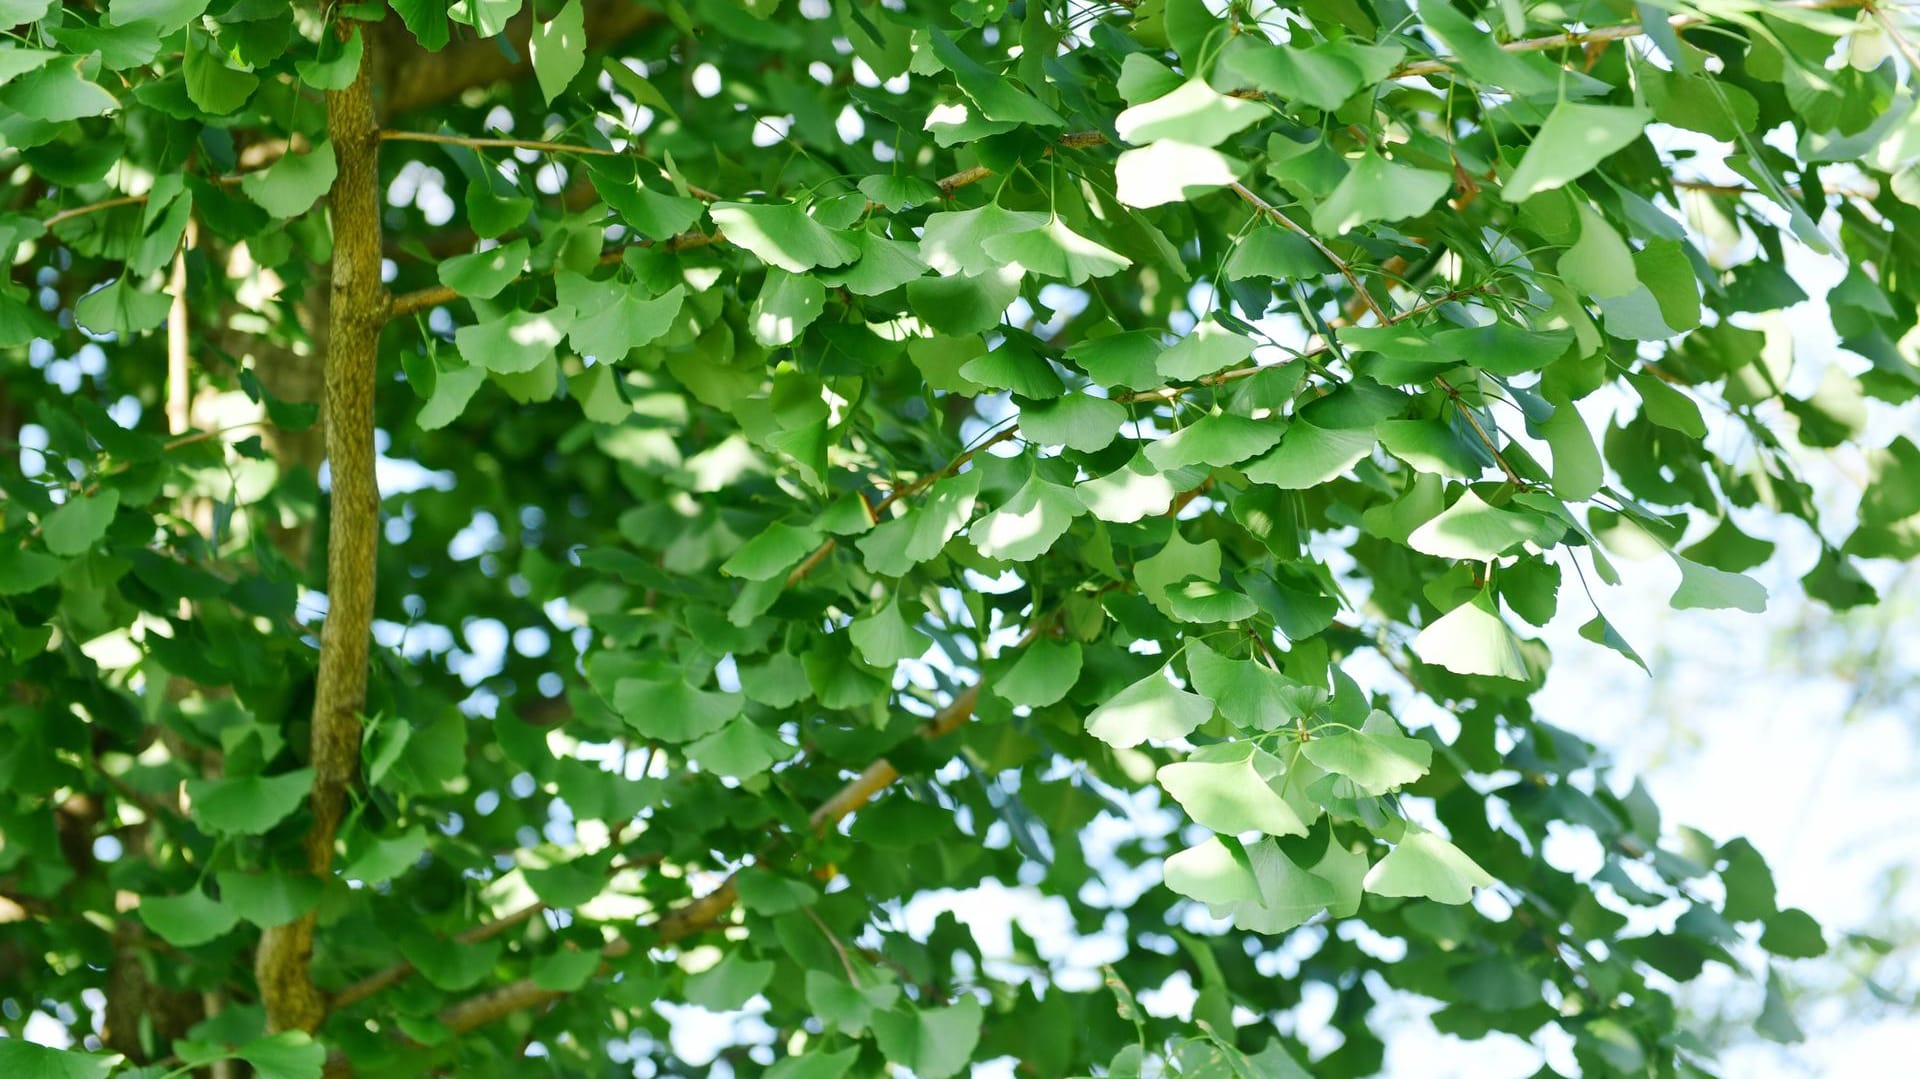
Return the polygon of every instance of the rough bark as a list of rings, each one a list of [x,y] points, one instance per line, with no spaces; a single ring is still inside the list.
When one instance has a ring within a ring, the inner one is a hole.
[[[308,870],[319,877],[331,872],[335,839],[359,760],[361,717],[366,693],[378,523],[373,414],[379,336],[389,299],[380,279],[381,237],[378,162],[379,131],[373,103],[373,77],[378,65],[370,60],[347,89],[327,93],[328,131],[339,169],[330,197],[335,239],[325,358],[326,446],[332,481],[326,594],[330,605],[323,629],[311,729],[311,763],[316,773],[310,799],[312,820],[305,844]],[[326,1015],[326,1001],[311,977],[314,915],[264,932],[256,959],[256,973],[271,1028],[314,1030]]]

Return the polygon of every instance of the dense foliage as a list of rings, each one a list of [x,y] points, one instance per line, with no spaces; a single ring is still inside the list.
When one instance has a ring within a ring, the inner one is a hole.
[[[1804,591],[1834,608],[1876,599],[1857,562],[1920,553],[1920,448],[1863,440],[1868,407],[1920,392],[1920,119],[1901,14],[1862,1],[960,0],[335,0],[0,0],[0,238],[11,272],[0,299],[0,1013],[0,1075],[604,1074],[948,1077],[993,1060],[1024,1075],[1369,1076],[1383,1063],[1377,1001],[1393,990],[1433,999],[1442,1032],[1531,1036],[1587,1077],[1710,1073],[1671,990],[1717,963],[1767,984],[1763,1035],[1797,1036],[1777,966],[1826,947],[1745,841],[1673,827],[1590,746],[1531,712],[1551,659],[1538,628],[1565,619],[1632,678],[1641,659],[1589,599],[1618,556],[1672,558],[1676,608],[1764,609],[1756,520],[1793,519],[1820,543]],[[984,884],[1023,911],[1055,911],[1082,944],[1015,933],[1001,955],[926,901]],[[1859,499],[1809,486],[1805,460],[1865,455]],[[1849,267],[1820,303],[1794,268],[1825,255]],[[704,1024],[719,1055],[681,1060],[671,1033]],[[1842,349],[1806,349],[1792,320],[1830,319]],[[1589,865],[1556,865],[1545,842],[1586,836]],[[1141,1007],[1135,994],[1182,983],[1191,1008]],[[70,1051],[22,1041],[51,1022]]]

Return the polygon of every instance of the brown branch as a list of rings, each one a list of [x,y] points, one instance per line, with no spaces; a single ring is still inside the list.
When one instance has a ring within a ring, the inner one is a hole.
[[[394,297],[387,310],[389,319],[407,317],[440,305],[457,301],[460,297],[456,291],[446,285],[435,285],[400,294]],[[711,233],[691,231],[661,240],[643,239],[633,244],[612,249],[601,256],[599,264],[603,266],[620,262],[627,246],[642,247],[664,246],[667,251],[677,252],[726,243],[725,235],[718,231]],[[945,194],[994,176],[990,169],[974,167],[944,178],[936,183]],[[463,144],[475,141],[462,136],[422,137],[417,141],[447,142]],[[692,187],[688,188],[704,201],[721,201],[721,195]],[[543,275],[528,274],[515,278],[516,282]],[[386,130],[381,137],[391,139],[396,133]],[[414,138],[417,133],[398,133],[406,139]],[[537,144],[560,148],[566,144]]]
[[[540,988],[530,979],[523,979],[453,1004],[439,1013],[438,1020],[455,1034],[466,1033],[509,1014],[541,1006],[568,995],[564,992]],[[717,926],[737,901],[737,871],[710,892],[662,916],[651,926],[657,943],[668,945]],[[868,803],[877,794],[899,778],[901,773],[883,757],[870,765],[812,812],[809,819],[816,831],[825,830]],[[918,731],[921,737],[933,741],[959,728],[971,718],[979,693],[979,684],[964,689]],[[624,936],[608,945],[601,953],[605,960],[616,960],[630,953],[632,942]],[[1034,629],[1016,647],[1024,646],[1038,634]]]
[[[1235,368],[1198,379],[1188,385],[1170,386],[1124,394],[1112,399],[1120,404],[1148,401],[1159,402],[1174,400],[1196,389],[1217,386],[1257,375],[1273,368],[1256,365]],[[1445,305],[1478,293],[1480,289],[1457,289],[1428,300],[1384,321],[1383,325],[1391,325],[1406,321]],[[1332,352],[1332,345],[1324,342],[1295,354],[1294,358],[1303,359],[1318,357]]]
[[[145,194],[111,198],[57,212],[42,220],[43,227],[50,228],[66,221],[98,212],[121,207],[144,204],[149,197]]]
[[[396,16],[369,28],[368,45],[371,51],[376,37],[388,47],[380,52],[384,60],[379,81],[385,91],[381,105],[383,114],[394,115],[415,111],[456,99],[466,90],[500,81],[524,79],[532,74],[528,45],[532,23],[529,4],[510,20],[499,38],[474,38],[453,42],[434,53],[422,49]],[[598,47],[611,47],[664,19],[659,6],[626,0],[588,0],[584,5],[584,40]]]
[[[409,961],[401,960],[348,986],[332,997],[331,1011],[346,1008],[404,980],[417,970]],[[524,924],[548,909],[544,902],[535,902],[494,920],[472,928],[457,935],[454,939],[461,944],[474,944],[496,937],[517,926]]]
[[[895,490],[869,509],[870,516],[877,521],[878,515],[897,502],[917,494],[941,478],[952,475],[976,456],[994,445],[1014,437],[1018,432],[1018,424],[1008,426],[981,443],[965,450],[943,467]],[[837,541],[829,537],[789,573],[785,587],[791,588],[807,576],[837,548]]]
[[[459,146],[476,149],[521,149],[544,153],[585,156],[638,157],[640,153],[637,146],[622,150],[576,143],[494,137],[480,137],[441,133],[383,129],[380,134],[382,141],[415,142]],[[721,200],[721,196],[698,186],[687,185],[686,192],[703,201],[710,202]]]
[[[330,606],[323,625],[311,725],[311,762],[315,773],[310,798],[312,821],[305,843],[308,872],[323,878],[331,872],[335,841],[350,787],[356,778],[367,682],[380,497],[376,486],[373,411],[379,339],[390,297],[381,282],[381,195],[378,173],[379,128],[374,113],[372,88],[373,62],[364,62],[350,87],[326,93],[328,131],[339,169],[329,197],[335,238],[325,368],[326,440],[332,480],[326,589]],[[263,932],[254,967],[271,1030],[315,1030],[328,1008],[310,970],[315,914]]]
[[[1254,207],[1257,212],[1307,240],[1322,256],[1332,263],[1355,290],[1358,296],[1364,298],[1366,305],[1384,325],[1390,318],[1367,289],[1350,264],[1335,253],[1313,233],[1294,221],[1284,213],[1238,182],[1228,184],[1229,190]]]
[[[1545,51],[1564,48],[1580,48],[1643,36],[1648,33],[1642,23],[1606,26],[1584,31],[1573,31],[1500,43],[1500,49],[1512,53]],[[1775,7],[1814,11],[1819,10],[1872,8],[1871,0],[1775,0]],[[1435,59],[1409,62],[1395,69],[1389,78],[1451,73],[1457,58],[1441,57]],[[1678,14],[1668,18],[1669,25],[1678,30],[1713,21],[1710,15]]]

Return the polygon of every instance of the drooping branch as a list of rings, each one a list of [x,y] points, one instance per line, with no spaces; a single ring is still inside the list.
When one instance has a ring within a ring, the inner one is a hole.
[[[334,243],[325,364],[326,440],[332,482],[326,591],[330,602],[323,628],[311,726],[311,763],[315,774],[309,801],[312,819],[305,845],[308,871],[322,878],[331,871],[335,841],[349,790],[357,775],[368,668],[378,530],[373,411],[379,338],[390,299],[379,277],[382,255],[378,169],[379,130],[373,107],[372,80],[376,65],[369,58],[348,88],[326,94],[328,132],[339,168],[330,196]],[[255,967],[270,1028],[312,1031],[325,1018],[326,1002],[310,976],[315,915],[263,931]]]

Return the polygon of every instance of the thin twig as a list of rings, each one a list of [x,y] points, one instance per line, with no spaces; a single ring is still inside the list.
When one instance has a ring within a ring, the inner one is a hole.
[[[1335,253],[1313,233],[1297,223],[1284,213],[1238,182],[1228,184],[1228,189],[1250,205],[1258,212],[1305,239],[1324,257],[1336,267],[1341,274],[1364,300],[1369,310],[1384,324],[1391,319],[1371,294],[1350,264]]]
[[[1606,26],[1584,31],[1572,31],[1500,43],[1500,49],[1512,53],[1572,49],[1644,36],[1647,32],[1643,23],[1631,23]],[[1394,70],[1389,78],[1451,73],[1457,60],[1454,56],[1409,62]],[[1774,7],[1807,10],[1819,10],[1872,8],[1871,0],[1776,0]],[[1684,29],[1711,21],[1711,16],[1698,14],[1678,14],[1668,18],[1669,25],[1676,29]]]

